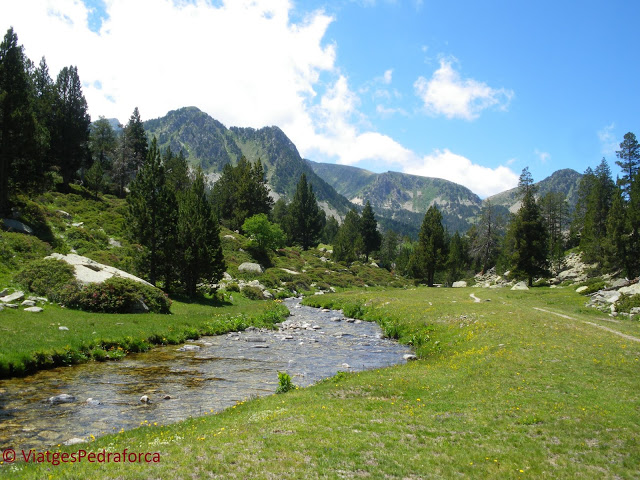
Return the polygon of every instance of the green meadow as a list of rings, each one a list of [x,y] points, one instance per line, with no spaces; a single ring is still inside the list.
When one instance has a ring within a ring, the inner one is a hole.
[[[93,439],[82,445],[56,448],[54,452],[73,453],[82,449],[95,452],[153,452],[161,455],[158,463],[91,463],[87,461],[59,464],[18,463],[0,466],[0,475],[10,478],[56,479],[97,478],[147,479],[218,478],[403,478],[469,478],[628,479],[640,477],[640,323],[626,319],[611,319],[583,306],[585,300],[570,289],[537,288],[523,293],[506,290],[417,288],[413,289],[368,289],[307,298],[308,305],[343,308],[347,314],[379,322],[387,335],[414,345],[419,358],[404,365],[363,372],[344,372],[311,387],[242,402],[229,409],[170,425],[155,425],[145,422],[137,429]],[[476,303],[469,295],[473,293],[483,301]]]

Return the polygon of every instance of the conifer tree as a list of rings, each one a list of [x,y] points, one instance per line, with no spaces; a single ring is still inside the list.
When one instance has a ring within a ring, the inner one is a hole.
[[[197,283],[204,282],[215,285],[221,278],[226,268],[222,251],[218,221],[214,215],[209,201],[206,197],[204,175],[201,169],[198,169],[192,184],[180,197],[178,223],[178,239],[179,251],[178,255],[182,281],[189,296],[196,296]]]
[[[531,176],[526,167],[521,174],[519,188],[522,195],[522,204],[510,225],[511,237],[514,241],[513,264],[515,274],[527,277],[529,286],[533,286],[533,276],[545,274],[548,268],[548,236],[546,226],[542,218],[539,207],[535,199],[535,190]]]
[[[51,138],[51,146],[54,164],[58,166],[66,188],[71,182],[79,169],[85,166],[90,157],[88,145],[89,139],[89,130],[91,123],[86,100],[82,92],[82,84],[78,75],[77,67],[71,66],[62,69],[58,75],[56,82],[56,93],[55,116]]]
[[[339,229],[334,242],[332,258],[336,261],[348,263],[356,261],[364,248],[364,244],[361,232],[361,219],[357,212],[352,209],[347,214],[342,224]]]
[[[380,248],[382,241],[382,237],[377,228],[377,222],[372,208],[369,201],[367,201],[361,215],[360,226],[360,230],[363,241],[363,252],[365,255],[366,261],[368,262],[370,253],[376,251]]]
[[[632,268],[629,261],[629,233],[627,230],[627,220],[625,206],[624,193],[619,185],[615,190],[613,194],[611,207],[606,220],[607,224],[607,237],[605,243],[605,263],[607,268],[613,271],[618,270],[624,270],[625,274],[629,275]]]
[[[292,243],[299,245],[305,250],[318,243],[322,228],[321,215],[319,206],[318,206],[312,185],[307,183],[306,175],[303,173],[300,177],[293,200],[289,206],[288,235]]]
[[[619,180],[625,194],[628,198],[630,194],[631,185],[635,178],[640,168],[640,145],[637,140],[635,134],[629,132],[624,135],[623,143],[622,141],[619,145],[621,150],[615,152],[619,159],[615,163],[623,170],[623,177]]]
[[[387,229],[382,236],[382,241],[380,249],[380,265],[390,271],[393,271],[398,253],[398,249],[400,238],[398,234],[393,230]]]
[[[36,179],[41,178],[42,168],[34,162],[39,156],[43,139],[32,108],[33,93],[28,72],[29,61],[24,54],[23,46],[19,45],[17,34],[10,27],[0,45],[0,213],[6,213],[9,209],[10,192],[30,182],[30,174],[36,175]]]
[[[130,186],[130,192],[127,197],[129,233],[133,240],[145,247],[148,254],[146,269],[148,273],[150,283],[155,285],[160,273],[166,273],[170,267],[176,260],[173,254],[176,242],[176,225],[177,205],[174,192],[168,188],[165,179],[165,174],[155,136],[147,153],[147,158]]]
[[[495,265],[499,248],[501,235],[504,229],[504,220],[498,213],[489,199],[483,205],[481,210],[480,219],[477,225],[470,248],[472,256],[477,260],[482,272],[484,272]]]
[[[416,254],[416,260],[421,265],[422,271],[420,276],[426,281],[428,286],[432,287],[434,284],[436,271],[440,268],[444,261],[445,241],[445,232],[442,223],[442,215],[436,205],[432,205],[427,211],[423,220],[419,236],[419,248]]]
[[[133,177],[146,159],[149,146],[147,137],[139,111],[136,106],[127,124],[124,128],[123,134],[123,138],[130,155],[127,167]]]

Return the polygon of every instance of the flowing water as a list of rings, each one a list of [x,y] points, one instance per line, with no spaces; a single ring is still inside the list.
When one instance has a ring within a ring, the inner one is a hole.
[[[252,396],[261,396],[274,393],[278,383],[277,371],[288,372],[296,385],[306,386],[342,371],[362,370],[383,367],[404,362],[403,355],[411,352],[408,348],[383,337],[377,324],[346,319],[337,311],[322,311],[300,305],[298,299],[290,299],[285,302],[292,314],[278,331],[254,330],[212,337],[203,337],[197,341],[180,346],[157,347],[146,353],[129,355],[120,362],[91,363],[43,371],[28,377],[0,381],[0,449],[40,449],[63,443],[73,438],[85,439],[124,429],[135,428],[145,421],[162,425],[226,408]],[[47,399],[60,394],[72,395],[76,401],[52,405]],[[145,394],[151,403],[141,403],[140,399]]]

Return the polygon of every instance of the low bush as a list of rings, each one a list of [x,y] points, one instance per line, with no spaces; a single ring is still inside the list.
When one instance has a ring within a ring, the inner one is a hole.
[[[265,298],[261,289],[257,287],[251,286],[246,286],[242,288],[242,294],[249,299],[254,300],[264,300]]]
[[[144,302],[150,312],[159,313],[170,313],[171,302],[164,292],[156,288],[131,280],[118,277],[113,277],[100,284],[91,284],[75,292],[68,292],[64,301],[65,305],[70,308],[75,308],[87,311],[105,313],[133,313],[140,312],[140,301]]]
[[[636,307],[640,307],[640,295],[630,295],[622,294],[620,298],[617,303],[617,309],[619,312],[630,313],[631,309]]]
[[[583,285],[589,287],[584,291],[580,293],[583,295],[588,295],[596,292],[602,289],[606,288],[606,284],[602,279],[598,278],[593,278],[586,281]]]
[[[63,301],[65,296],[71,291],[78,290],[74,275],[74,267],[61,260],[53,259],[44,259],[33,262],[28,265],[15,276],[14,280],[21,285],[30,291],[39,295],[45,296],[51,301],[58,302]]]

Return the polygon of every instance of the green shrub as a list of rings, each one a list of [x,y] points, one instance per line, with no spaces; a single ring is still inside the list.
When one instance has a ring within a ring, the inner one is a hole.
[[[602,289],[606,288],[606,284],[602,279],[598,278],[593,278],[586,281],[583,285],[589,287],[584,291],[580,293],[583,295],[588,295],[596,292]]]
[[[238,284],[236,283],[231,283],[226,285],[225,290],[228,292],[240,292],[240,288]]]
[[[260,288],[252,286],[246,286],[242,288],[242,294],[249,299],[254,300],[263,300],[265,299],[262,291]]]
[[[640,307],[640,295],[634,295],[630,296],[623,293],[617,303],[617,310],[620,312],[630,313],[631,309],[635,307]]]
[[[284,372],[278,372],[279,385],[278,386],[275,393],[280,394],[285,393],[291,390],[297,388],[292,382],[290,375]]]
[[[92,312],[109,313],[131,313],[137,311],[141,299],[151,312],[158,313],[170,313],[171,302],[164,292],[156,288],[131,280],[118,277],[113,277],[100,284],[90,284],[76,292],[69,292],[64,301],[66,306]]]
[[[46,296],[50,301],[59,302],[71,290],[77,289],[74,274],[74,267],[61,260],[53,259],[38,260],[29,264],[15,276],[14,280],[30,291],[42,296]]]

